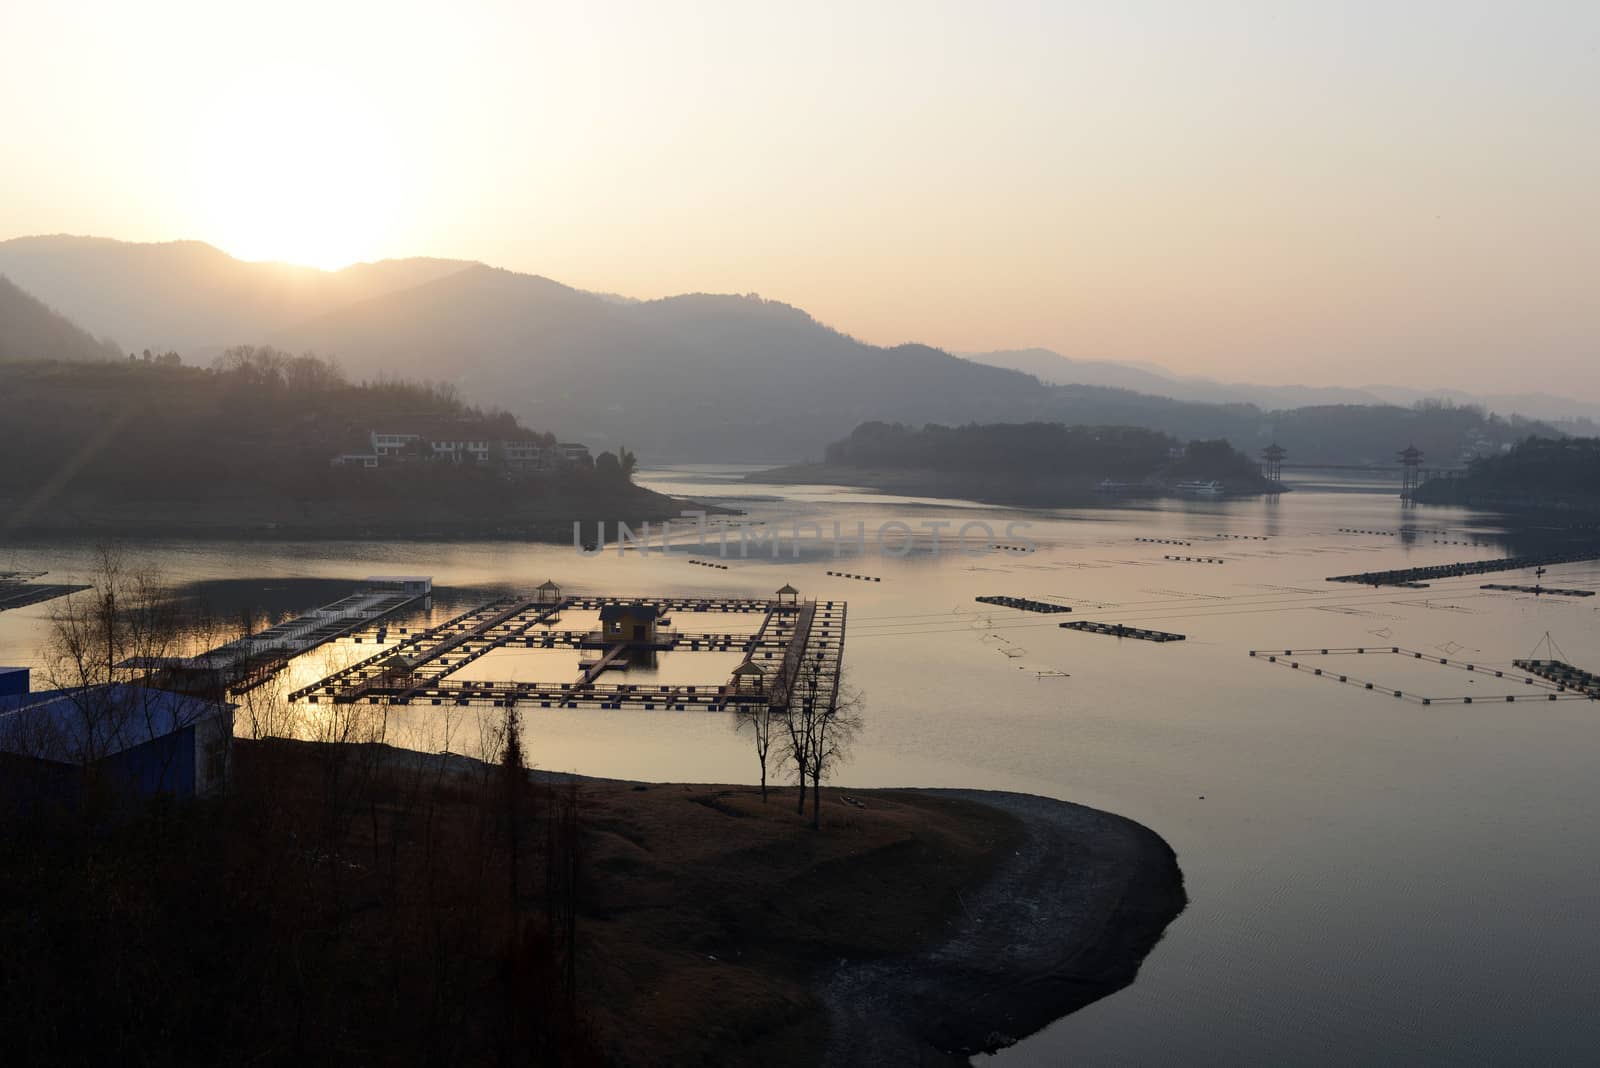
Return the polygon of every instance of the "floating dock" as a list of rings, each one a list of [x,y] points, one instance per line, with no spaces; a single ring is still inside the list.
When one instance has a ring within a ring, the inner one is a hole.
[[[1600,699],[1600,676],[1559,660],[1520,659],[1513,662],[1516,667],[1554,683],[1561,689],[1574,691],[1591,699]]]
[[[0,611],[22,607],[54,599],[92,588],[86,584],[45,584],[32,581],[47,575],[45,571],[14,571],[0,571]]]
[[[1379,586],[1407,586],[1421,581],[1460,577],[1506,571],[1527,570],[1549,565],[1588,562],[1600,559],[1600,551],[1591,548],[1573,552],[1544,554],[1533,556],[1462,562],[1424,567],[1328,577],[1326,581]]]
[[[290,660],[325,644],[371,625],[398,610],[432,594],[431,579],[424,577],[370,577],[352,594],[299,617],[194,656],[129,660],[118,666],[158,670],[180,685],[206,684],[238,694],[258,686],[281,670]]]
[[[1583,589],[1568,589],[1537,586],[1494,584],[1484,584],[1479,589],[1493,591],[1531,593],[1537,595],[1546,595],[1572,597],[1590,597],[1595,596],[1595,591]]]
[[[1185,641],[1187,636],[1177,633],[1144,629],[1125,625],[1085,621],[1072,621],[1059,624],[1061,628],[1111,636],[1157,642]]]
[[[979,596],[974,599],[979,603],[1007,607],[1025,611],[1047,614],[1069,613],[1073,609],[1064,605],[1016,597],[996,595],[994,596]]]

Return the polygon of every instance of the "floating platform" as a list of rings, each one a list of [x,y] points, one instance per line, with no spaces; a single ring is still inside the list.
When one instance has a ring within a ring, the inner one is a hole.
[[[1595,596],[1595,591],[1583,589],[1568,589],[1537,586],[1494,584],[1484,584],[1479,589],[1493,591],[1531,593],[1530,594],[1572,597],[1590,597]]]
[[[1516,667],[1554,683],[1561,689],[1575,691],[1591,699],[1600,699],[1600,676],[1559,660],[1520,659],[1513,662]]]
[[[9,571],[0,573],[0,611],[18,608],[51,600],[90,589],[89,585],[75,584],[45,584],[32,582],[48,573],[43,571],[33,572]]]
[[[1073,610],[1069,606],[1017,597],[994,595],[996,596],[977,596],[975,602],[1006,607],[1032,612],[1047,614],[1069,613]]]
[[[1173,555],[1165,555],[1163,559],[1176,562],[1191,562],[1205,564],[1213,564],[1220,565],[1226,562],[1224,558],[1210,557],[1197,557]]]
[[[1187,636],[1177,633],[1145,629],[1119,624],[1113,624],[1085,621],[1072,621],[1059,624],[1061,628],[1111,636],[1157,642],[1185,641]]]
[[[1543,566],[1600,560],[1600,551],[1592,548],[1579,551],[1477,561],[1469,561],[1423,567],[1328,577],[1326,581],[1378,586],[1403,586],[1420,581],[1460,577],[1506,571],[1527,570]]]
[[[295,619],[240,638],[199,655],[128,661],[121,666],[159,670],[172,677],[178,685],[200,681],[225,688],[236,695],[258,686],[286,666],[290,660],[331,641],[356,632],[431,594],[431,578],[367,578],[356,592]]]

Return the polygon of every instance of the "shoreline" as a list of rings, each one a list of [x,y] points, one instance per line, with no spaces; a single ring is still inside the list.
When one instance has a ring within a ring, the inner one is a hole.
[[[1017,822],[1023,837],[977,880],[959,890],[959,906],[940,934],[909,953],[839,961],[814,972],[808,986],[826,1016],[826,1038],[818,1064],[843,1066],[857,1063],[962,1065],[973,1055],[1006,1048],[1133,982],[1144,961],[1189,902],[1173,848],[1153,830],[1118,814],[1040,795],[964,788],[850,788],[851,795],[872,803],[925,800],[976,804]],[[529,776],[540,783],[653,790],[742,790],[751,788],[614,779],[534,769]],[[839,813],[842,789],[829,787],[824,809]],[[482,767],[471,757],[450,757],[454,771]]]
[[[1151,828],[1114,813],[1040,795],[964,788],[850,788],[851,795],[872,803],[924,800],[977,804],[1017,823],[1023,834],[983,875],[958,893],[959,907],[938,935],[909,953],[836,961],[812,973],[809,989],[826,1016],[826,1039],[818,1062],[825,1065],[878,1064],[963,1065],[974,1055],[1002,1050],[1134,982],[1143,963],[1188,904],[1183,875],[1173,848]],[[638,789],[739,790],[751,788],[614,779],[534,769],[529,776],[539,783]],[[475,758],[450,756],[445,765],[455,771],[482,770]],[[842,789],[830,787],[825,810],[840,813]],[[390,759],[409,762],[406,751],[394,751]]]
[[[1125,817],[1042,796],[979,790],[928,789],[908,792],[975,802],[1015,816],[1026,829],[1027,840],[969,896],[952,932],[936,946],[906,958],[840,964],[818,984],[832,1021],[825,1063],[965,1064],[972,1055],[1003,1049],[1133,982],[1143,962],[1188,903],[1173,849],[1153,831]]]

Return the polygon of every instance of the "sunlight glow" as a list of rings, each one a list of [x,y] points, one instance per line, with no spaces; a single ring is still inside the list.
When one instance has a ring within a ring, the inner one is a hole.
[[[394,161],[379,108],[366,107],[358,94],[336,84],[291,87],[251,83],[221,96],[213,106],[208,137],[193,168],[200,181],[198,204],[207,221],[200,230],[215,236],[215,244],[242,260],[273,260],[330,269],[380,257],[401,205],[399,168]]]

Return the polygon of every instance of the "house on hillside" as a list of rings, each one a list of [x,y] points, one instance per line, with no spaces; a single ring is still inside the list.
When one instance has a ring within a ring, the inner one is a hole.
[[[459,463],[467,462],[486,463],[490,455],[490,441],[485,437],[472,436],[461,431],[435,433],[429,436],[428,445],[433,459]]]
[[[221,790],[227,779],[232,748],[234,704],[127,682],[13,694],[0,703],[0,778],[6,785],[0,805],[78,802],[90,786],[106,795],[134,799],[158,796],[201,797]]]
[[[416,455],[426,460],[440,462],[485,464],[493,460],[502,462],[513,471],[524,473],[553,470],[559,467],[593,464],[587,446],[575,443],[547,446],[544,436],[520,429],[497,437],[492,436],[485,425],[467,419],[428,426],[369,431],[370,452],[351,450],[332,459],[333,466],[379,467]]]
[[[497,442],[500,455],[507,465],[515,469],[527,471],[547,470],[555,466],[556,459],[554,453],[542,444],[542,439],[530,433],[502,439]]]
[[[380,457],[395,458],[402,456],[410,445],[420,439],[420,434],[407,432],[390,432],[373,430],[369,434],[372,452]]]
[[[565,466],[587,466],[592,465],[593,459],[587,446],[577,443],[558,443],[554,448],[559,463]]]

